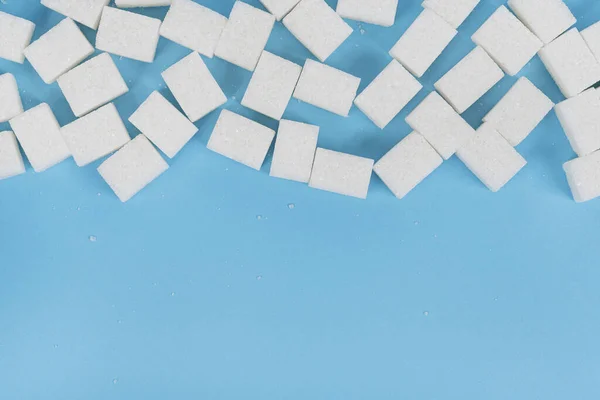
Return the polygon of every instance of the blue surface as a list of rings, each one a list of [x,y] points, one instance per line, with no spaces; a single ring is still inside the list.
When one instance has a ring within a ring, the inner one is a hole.
[[[0,398],[9,400],[182,399],[388,399],[533,400],[596,399],[600,397],[599,292],[598,250],[600,202],[573,203],[561,165],[574,156],[553,112],[518,148],[530,164],[497,195],[490,192],[454,157],[402,201],[397,201],[379,179],[374,176],[367,201],[338,196],[267,176],[270,160],[259,173],[208,151],[205,146],[218,114],[214,113],[197,123],[200,132],[173,161],[169,170],[130,202],[122,205],[95,171],[98,163],[79,169],[71,159],[39,175],[28,168],[27,174],[0,182]],[[427,88],[382,132],[354,107],[346,120],[293,99],[284,117],[321,125],[320,146],[378,159],[411,130],[403,120],[445,72],[474,47],[469,36],[504,1],[483,0],[446,51],[422,80]],[[361,91],[390,60],[387,52],[420,11],[420,0],[401,0],[395,27],[385,28],[351,22],[356,31],[327,62],[362,78]],[[162,37],[154,65],[114,58],[132,90],[115,102],[124,120],[156,88],[170,98],[159,73],[189,52]],[[23,66],[0,60],[0,73],[15,73],[27,109],[47,101],[63,125],[75,119],[57,85],[45,85],[27,62]],[[224,106],[274,128],[276,123],[238,105],[251,74],[216,58],[206,61],[230,100]],[[63,18],[32,0],[3,0],[0,9],[35,21],[36,38]],[[300,63],[311,55],[278,22],[266,49]],[[464,115],[474,127],[518,77],[507,77]],[[537,56],[522,72],[555,101],[562,98]],[[600,1],[566,0],[583,28],[600,19]],[[234,0],[202,0],[227,16]],[[139,11],[162,19],[167,8]],[[85,27],[84,32],[92,41],[95,33]]]

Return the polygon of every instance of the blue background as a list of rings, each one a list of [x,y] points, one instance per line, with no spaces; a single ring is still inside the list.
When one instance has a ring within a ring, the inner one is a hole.
[[[530,164],[498,194],[491,193],[454,157],[402,201],[397,200],[375,175],[366,201],[334,195],[268,176],[270,156],[260,174],[209,151],[205,146],[218,115],[216,111],[197,123],[200,132],[173,161],[168,171],[128,203],[122,205],[95,171],[100,162],[79,169],[71,159],[39,175],[32,172],[0,182],[0,399],[328,399],[455,399],[468,400],[597,399],[600,395],[600,302],[598,257],[600,201],[577,204],[571,198],[561,164],[574,157],[553,111],[518,149]],[[354,107],[346,119],[293,100],[284,117],[321,125],[321,146],[377,159],[411,131],[403,119],[432,89],[432,84],[474,47],[469,36],[504,0],[482,0],[455,39],[422,80],[426,87],[383,132]],[[361,91],[390,60],[389,50],[421,10],[419,0],[401,0],[393,28],[349,22],[356,31],[327,62],[362,78]],[[149,64],[113,57],[132,91],[115,101],[124,121],[154,89],[172,99],[159,73],[190,52],[161,37],[155,63]],[[45,85],[28,63],[20,65],[0,60],[0,71],[16,75],[26,109],[48,102],[63,125],[75,119],[57,85]],[[224,106],[276,129],[277,123],[238,105],[252,74],[216,58],[206,61],[230,101]],[[3,0],[0,9],[36,22],[35,39],[63,18],[32,0]],[[311,54],[277,22],[266,49],[301,64]],[[474,127],[518,78],[508,76],[464,115]],[[520,74],[528,77],[556,102],[563,98],[537,56]],[[567,0],[582,29],[600,19],[600,1]],[[205,0],[200,2],[228,16],[234,0]],[[163,19],[166,7],[135,11]],[[83,28],[92,43],[96,32]],[[128,123],[132,135],[139,133]]]

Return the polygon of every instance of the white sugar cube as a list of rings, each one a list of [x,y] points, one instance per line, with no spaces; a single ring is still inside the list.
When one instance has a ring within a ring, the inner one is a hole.
[[[595,56],[598,61],[600,61],[600,22],[598,22],[581,31],[581,34],[589,48]]]
[[[476,132],[475,136],[457,151],[457,156],[467,167],[476,176],[492,191],[496,192],[508,183],[527,163],[525,159],[495,130],[491,124],[485,122]]]
[[[457,29],[467,18],[478,4],[481,0],[425,0],[422,4],[422,6],[433,11],[449,23],[453,28]]]
[[[512,146],[516,146],[522,142],[535,128],[553,108],[554,104],[546,95],[525,77],[521,77],[512,87],[507,93],[492,109],[483,119],[484,122],[489,122]]]
[[[270,176],[301,182],[308,183],[310,178],[319,134],[319,127],[289,120],[280,120],[270,172]]]
[[[366,199],[372,174],[374,160],[320,148],[317,148],[312,171],[309,183],[310,187],[357,198]]]
[[[193,52],[176,63],[163,72],[162,76],[167,85],[184,112],[191,121],[195,122],[222,105],[226,103],[227,99],[223,92],[206,65],[198,53]]]
[[[436,92],[432,92],[407,116],[406,121],[412,129],[423,135],[426,139],[444,159],[449,159],[456,151],[473,137],[475,130]]]
[[[377,162],[374,167],[374,171],[382,180],[398,199],[402,199],[420,183],[443,163],[443,160],[436,151],[427,141],[423,136],[416,132],[413,132],[401,141]]]
[[[243,98],[241,104],[253,110],[277,120],[281,119],[291,98],[302,70],[299,65],[268,52],[264,51],[259,61]]]
[[[98,168],[98,171],[102,177],[108,184],[122,202],[126,202],[169,168],[168,164],[164,160],[146,137],[142,133],[126,144],[118,151],[101,164]]]
[[[35,29],[35,24],[30,21],[0,11],[0,58],[22,64],[25,60],[23,50],[29,45]]]
[[[242,68],[250,71],[254,70],[270,36],[275,20],[274,16],[266,12],[240,1],[236,1],[230,14],[229,19],[222,32],[214,52],[216,56]]]
[[[398,0],[372,0],[368,1],[360,0],[338,0],[337,8],[336,10],[339,15],[345,18],[388,27],[392,26],[395,21],[396,12],[398,4]]]
[[[227,22],[227,18],[216,12],[191,0],[174,0],[161,26],[160,31],[161,36],[190,49],[198,52],[208,57],[212,58],[216,47],[222,32]]]
[[[475,43],[483,48],[498,64],[506,73],[512,76],[518,73],[536,54],[542,48],[543,43],[517,18],[505,7],[501,6],[493,13],[473,35],[472,39]]]
[[[47,104],[43,103],[10,120],[10,125],[23,149],[31,165],[36,172],[41,172],[65,160],[71,155],[60,133],[60,127],[50,107]]]
[[[87,115],[72,122],[61,129],[61,133],[74,158],[77,165],[81,167],[97,160],[117,150],[131,139],[113,103],[110,103]]]
[[[25,173],[25,168],[17,141],[13,132],[6,131],[4,132],[0,132],[0,180],[6,179],[18,175]]]
[[[423,87],[402,65],[393,59],[388,65],[369,85],[361,94],[356,97],[354,104],[372,121],[380,128],[384,129],[416,95]]]
[[[576,202],[585,202],[596,198],[600,196],[600,150],[588,155],[567,162],[563,166],[573,197]]]
[[[129,121],[137,128],[161,150],[171,159],[185,146],[198,130],[195,125],[191,122],[157,91],[154,91],[140,106],[130,117]]]
[[[283,20],[284,26],[313,54],[321,61],[323,62],[350,36],[353,31],[351,27],[323,0],[302,0]]]
[[[8,121],[12,118],[24,112],[16,80],[12,74],[7,73],[0,76],[0,123]]]
[[[546,44],[551,42],[560,35],[566,31],[577,22],[577,21],[563,0],[509,0],[508,5],[525,25],[540,39]]]
[[[80,23],[93,29],[97,29],[104,6],[108,5],[111,0],[41,0],[41,4]]]
[[[456,35],[457,31],[442,18],[432,11],[428,9],[424,9],[389,52],[390,55],[397,60],[413,74],[417,77],[421,77],[431,66]]]
[[[580,156],[585,156],[600,149],[600,92],[595,89],[591,88],[579,95],[561,102],[555,106],[555,112],[574,151]]]
[[[437,90],[454,108],[458,113],[462,114],[504,77],[504,73],[486,52],[480,47],[476,47],[440,79],[434,85]]]
[[[89,42],[74,22],[70,18],[66,18],[48,31],[24,50],[24,54],[33,67],[45,83],[50,84],[54,82],[57,78],[77,65],[94,52],[94,48]]]
[[[279,21],[285,17],[301,0],[259,0],[270,13],[274,15],[277,21]]]
[[[170,0],[115,0],[116,7],[125,8],[148,7],[152,7],[169,6],[172,1]]]
[[[573,28],[540,50],[539,56],[565,97],[572,97],[582,92],[596,83],[600,80],[600,61],[596,60],[593,54],[583,38],[577,29]]]
[[[324,64],[308,59],[307,59],[294,92],[293,97],[310,104],[342,116],[348,116],[350,110],[360,84],[360,79],[354,76]]]

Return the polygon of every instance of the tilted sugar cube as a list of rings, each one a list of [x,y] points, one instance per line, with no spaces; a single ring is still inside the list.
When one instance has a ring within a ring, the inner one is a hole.
[[[360,0],[339,0],[337,6],[336,10],[339,15],[345,18],[388,27],[392,26],[394,23],[398,4],[398,0],[372,0],[368,1]]]
[[[431,66],[456,35],[457,31],[448,23],[434,12],[428,9],[424,9],[389,52],[390,55],[397,60],[413,74],[417,77],[421,77]]]
[[[577,22],[577,21],[563,0],[509,0],[508,5],[525,25],[541,40],[546,44],[551,42],[560,35],[566,31]]]
[[[169,6],[173,2],[170,0],[115,0],[116,7],[125,8],[149,7]]]
[[[25,58],[22,51],[29,45],[35,29],[35,24],[28,20],[14,16],[10,14],[0,11],[0,58],[22,64]]]
[[[357,198],[366,199],[372,174],[374,161],[370,159],[320,148],[317,148],[312,171],[309,183],[310,187]]]
[[[600,196],[600,150],[582,157],[566,162],[563,166],[573,197],[576,202],[585,202],[596,198]]]
[[[556,105],[555,110],[557,116],[574,151],[580,156],[584,156],[600,149],[600,92],[595,89],[591,88],[578,96],[568,99]]]
[[[280,120],[270,172],[270,176],[306,183],[309,182],[317,146],[318,137],[320,128],[316,126],[288,120]]]
[[[101,176],[107,183],[122,202],[126,202],[169,168],[168,164],[164,160],[146,137],[142,133],[126,144],[118,151],[101,164],[97,169]]]
[[[6,179],[15,176],[25,173],[25,168],[17,141],[13,132],[9,131],[0,132],[0,180]]]
[[[401,141],[377,162],[374,166],[374,171],[382,180],[398,199],[402,199],[420,183],[443,163],[443,160],[433,147],[429,144],[425,138],[417,132],[414,131]]]
[[[300,0],[259,0],[271,14],[273,14],[278,22],[282,19],[298,4]]]
[[[457,29],[467,18],[472,12],[481,0],[425,0],[422,4],[422,6],[433,11],[449,23],[453,28]]]
[[[13,75],[9,73],[0,75],[0,123],[8,121],[12,118],[22,113],[23,113],[23,107],[18,88],[17,83]]]
[[[104,6],[107,6],[110,0],[41,0],[41,4],[80,23],[93,29],[97,29]]]
[[[598,22],[581,31],[581,34],[589,48],[595,56],[598,61],[600,61],[600,22]]]
[[[323,0],[302,0],[283,20],[284,26],[314,55],[323,62],[350,36],[353,31],[351,27]]]

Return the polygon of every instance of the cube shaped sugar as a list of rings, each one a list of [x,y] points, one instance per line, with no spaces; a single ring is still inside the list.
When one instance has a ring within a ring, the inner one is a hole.
[[[546,44],[551,42],[560,35],[566,31],[577,22],[577,21],[563,0],[509,0],[508,5],[525,25],[541,40]]]
[[[491,191],[496,192],[508,183],[527,163],[525,159],[488,123],[484,123],[476,132],[475,136],[457,151],[457,157],[466,165],[468,169],[482,181]]]
[[[563,94],[567,97],[573,97],[600,81],[600,62],[596,59],[583,38],[577,29],[573,28],[553,41],[540,50],[539,56]]]
[[[444,159],[449,159],[454,153],[474,136],[475,132],[473,128],[436,92],[432,92],[407,116],[406,121],[412,129],[423,135],[426,139]]]
[[[543,43],[517,18],[503,5],[496,10],[473,35],[472,39],[475,43],[483,48],[498,64],[506,73],[512,76],[518,73],[536,54],[542,48]]]
[[[421,134],[414,131],[401,141],[377,162],[374,166],[374,171],[382,180],[398,199],[402,199],[420,183],[443,163],[443,159]]]
[[[160,35],[183,46],[198,52],[208,57],[212,58],[216,47],[222,32],[227,22],[227,18],[216,12],[206,7],[191,0],[174,0],[161,26],[160,31]]]
[[[600,196],[600,150],[588,155],[567,162],[563,166],[573,197],[576,202],[585,202],[596,198]]]
[[[270,176],[301,182],[308,183],[310,178],[317,146],[319,131],[319,127],[289,120],[280,120],[270,172]]]
[[[348,116],[350,109],[355,98],[361,79],[354,76],[324,64],[308,59],[307,59],[294,92],[293,97],[310,104],[342,116]]]
[[[467,18],[478,4],[481,0],[425,0],[422,4],[422,6],[433,11],[449,23],[453,28],[457,29]]]
[[[222,32],[214,52],[216,56],[247,70],[252,71],[254,70],[270,36],[275,20],[274,16],[266,12],[240,1],[236,1],[230,14],[229,19]]]
[[[167,6],[171,5],[172,1],[170,0],[115,0],[115,4],[117,7],[124,8],[148,7],[154,7]]]
[[[314,55],[323,62],[350,36],[353,31],[351,27],[323,0],[303,0],[282,20],[285,27]]]
[[[580,156],[585,156],[600,149],[600,92],[595,89],[591,88],[578,96],[568,99],[556,105],[555,110],[557,116],[574,151]]]
[[[372,174],[374,160],[320,148],[317,148],[312,171],[309,183],[310,187],[357,198],[366,199]]]
[[[57,78],[77,65],[94,52],[94,48],[89,42],[78,27],[74,21],[69,18],[65,18],[59,23],[44,34],[24,50],[24,54],[33,67],[45,83],[50,84],[54,82]]]
[[[104,6],[107,6],[110,0],[41,0],[41,4],[80,23],[93,29],[97,29]]]
[[[581,31],[581,34],[589,48],[595,56],[598,61],[600,61],[600,22],[598,22]]]
[[[396,12],[398,4],[398,0],[373,0],[369,1],[359,0],[339,0],[337,6],[336,10],[339,15],[345,18],[388,27],[392,26],[395,21]]]
[[[24,112],[16,80],[12,74],[7,73],[0,76],[0,123],[9,121],[12,118]]]
[[[25,173],[25,168],[17,141],[13,132],[6,131],[4,132],[0,132],[0,180],[6,179],[18,175]]]
[[[274,15],[277,21],[279,21],[285,17],[299,2],[301,0],[259,0],[270,13]]]
[[[207,145],[207,148],[215,152],[240,163],[248,166],[256,170],[260,170],[275,135],[274,131],[256,122],[224,109],[221,113]]]
[[[130,117],[129,121],[137,128],[161,150],[170,158],[174,157],[195,134],[198,130],[195,125],[191,122],[178,110],[158,92],[154,91],[140,106]]]
[[[176,63],[163,72],[162,76],[167,85],[184,112],[191,121],[195,122],[222,105],[226,103],[227,99],[223,92],[206,65],[198,53],[193,52]]]
[[[0,58],[22,64],[25,58],[22,51],[29,45],[35,29],[35,24],[28,20],[11,15],[4,12],[0,11]]]
[[[113,103],[110,103],[87,115],[72,122],[61,129],[61,133],[74,158],[77,165],[81,167],[97,160],[117,150],[131,139],[116,108]]]
[[[504,73],[486,52],[480,47],[476,47],[441,78],[437,81],[434,85],[437,90],[454,108],[460,115],[464,112],[495,85],[504,77]]]
[[[447,22],[434,12],[428,9],[424,9],[389,52],[390,55],[397,60],[413,74],[417,77],[421,77],[431,66],[456,35],[457,31]]]
[[[241,103],[244,106],[277,120],[281,119],[291,98],[297,82],[300,76],[302,69],[299,65],[268,52],[264,51],[261,56]]]
[[[67,72],[58,78],[58,84],[76,117],[80,117],[101,106],[128,92],[128,88],[120,73],[110,55],[106,53],[102,53]]]
[[[47,104],[43,103],[10,120],[10,125],[23,149],[31,165],[36,172],[41,172],[65,160],[71,155],[60,133],[60,127],[50,107]]]
[[[169,168],[168,164],[164,160],[146,137],[142,133],[126,144],[118,151],[101,164],[97,170],[103,178],[122,202],[126,202]]]
[[[489,122],[512,146],[516,146],[522,142],[535,128],[553,108],[554,104],[546,95],[525,77],[521,77],[512,87],[507,93],[492,109],[483,119],[484,122]]]
[[[422,89],[422,85],[399,63],[393,59],[388,65],[367,87],[355,100],[354,104],[372,121],[380,128],[384,129],[416,95]]]

